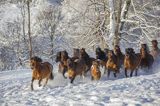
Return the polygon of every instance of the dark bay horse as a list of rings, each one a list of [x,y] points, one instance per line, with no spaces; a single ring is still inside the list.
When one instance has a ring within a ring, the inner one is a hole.
[[[118,65],[120,66],[118,67],[122,67],[122,66],[124,62],[124,55],[121,51],[120,47],[117,45],[115,45],[114,49],[114,53],[117,57],[119,61]]]
[[[59,68],[58,70],[61,74],[62,72],[62,74],[65,79],[68,77],[65,77],[65,73],[67,72],[67,60],[69,57],[67,51],[64,50],[64,51],[57,52],[56,59],[55,61],[57,62],[61,62],[59,64]]]
[[[130,76],[131,78],[134,71],[135,71],[136,76],[137,75],[137,71],[141,60],[141,56],[140,55],[135,53],[133,48],[128,48],[124,51],[126,52],[125,55],[124,64],[125,72],[125,76],[128,77],[127,72],[128,70],[132,71],[130,72]]]
[[[83,59],[84,59],[85,63],[87,66],[87,70],[84,72],[86,73],[91,69],[92,63],[95,59],[95,58],[90,57],[87,53],[83,47],[81,50],[80,48],[80,58]]]
[[[42,62],[42,59],[36,56],[32,57],[30,60],[30,64],[32,71],[32,77],[31,86],[31,90],[33,90],[33,84],[34,80],[39,80],[39,82],[38,83],[40,88],[42,79],[46,78],[46,81],[44,86],[46,86],[46,85],[48,81],[48,79],[54,80],[53,79],[54,77],[52,72],[53,68],[52,64],[51,64],[48,62]]]
[[[152,67],[154,60],[153,56],[150,54],[149,55],[149,50],[147,46],[147,44],[143,44],[141,45],[140,54],[141,58],[140,67],[143,68],[148,68],[148,69],[152,68]]]
[[[86,64],[85,63],[84,59],[80,59],[82,58],[74,60],[70,58],[67,60],[67,71],[68,69],[67,73],[68,71],[68,76],[70,80],[70,83],[73,83],[74,80],[77,75],[78,75],[82,76],[83,74],[83,77],[87,68]]]
[[[104,49],[106,50],[104,51],[103,52],[99,46],[98,49],[97,47],[95,53],[96,51],[96,59],[100,60],[100,64],[103,68],[104,66],[104,75],[106,72],[106,64],[108,59],[107,55],[108,51],[108,49]]]

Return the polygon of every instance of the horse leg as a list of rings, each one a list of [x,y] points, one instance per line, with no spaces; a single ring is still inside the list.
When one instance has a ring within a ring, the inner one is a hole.
[[[92,75],[91,78],[92,82],[94,79],[94,77]]]
[[[46,83],[45,81],[44,87],[47,85],[48,81],[49,78],[46,78]]]
[[[74,83],[73,82],[75,78],[76,77],[72,77],[70,83]]]
[[[108,70],[108,79],[110,75],[110,70]]]
[[[127,69],[125,67],[125,73],[126,79],[128,77],[127,73]]]
[[[139,69],[136,69],[135,72],[135,76],[139,75],[137,74],[138,70]]]
[[[35,90],[33,88],[33,83],[35,79],[32,77],[31,84],[31,90]]]
[[[82,72],[82,74],[83,80],[85,78],[86,74],[83,70]]]
[[[90,67],[88,66],[86,71],[84,73],[84,77],[87,73],[88,72],[90,71]]]
[[[67,78],[65,75],[65,74],[67,70],[67,69],[64,68],[63,71],[63,76],[66,80]]]
[[[130,77],[132,77],[133,73],[134,70],[131,70]]]
[[[104,69],[104,74],[106,74],[106,66]]]
[[[113,73],[115,78],[117,77],[116,72]]]
[[[40,88],[41,84],[42,79],[40,79],[38,83]]]

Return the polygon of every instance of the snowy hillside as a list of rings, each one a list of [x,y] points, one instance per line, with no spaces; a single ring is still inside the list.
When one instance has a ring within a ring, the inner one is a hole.
[[[31,72],[30,68],[25,70],[20,70],[1,72],[0,75],[0,98],[0,106],[36,106],[92,106],[141,106],[139,105],[146,106],[158,106],[160,102],[160,72],[156,72],[155,74],[151,74],[151,72],[147,73],[152,75],[143,75],[145,71],[139,72],[139,77],[128,78],[124,78],[123,73],[122,71],[118,78],[119,79],[111,78],[106,78],[106,75],[102,77],[100,81],[91,81],[89,77],[82,79],[79,77],[77,77],[74,83],[75,84],[70,84],[68,78],[67,80],[63,79],[62,75],[58,73],[56,73],[56,68],[54,71],[55,75],[55,79],[53,81],[49,81],[49,83],[46,87],[42,88],[43,87],[39,88],[37,84],[37,81],[35,81],[34,86],[35,90],[31,92],[30,85],[31,76]]]
[[[0,106],[106,106],[110,105],[115,106],[160,106],[160,67],[147,71],[139,70],[137,77],[125,78],[123,69],[121,71],[117,78],[111,77],[107,79],[107,75],[102,75],[102,78],[98,81],[91,81],[90,75],[88,75],[83,79],[77,76],[73,84],[69,83],[69,79],[65,79],[58,72],[57,64],[55,64],[55,60],[57,52],[66,50],[71,58],[73,55],[73,48],[85,48],[86,51],[90,56],[95,58],[95,51],[98,46],[103,49],[113,49],[113,46],[119,45],[123,53],[125,53],[125,49],[132,47],[136,52],[140,52],[140,45],[145,44],[151,48],[151,41],[156,39],[160,47],[160,0],[0,0]],[[53,73],[55,77],[53,81],[49,81],[46,87],[38,87],[38,81],[33,82],[35,90],[32,92],[30,86],[32,73],[28,63],[32,56],[37,56],[41,58],[45,61],[47,61],[54,65]]]

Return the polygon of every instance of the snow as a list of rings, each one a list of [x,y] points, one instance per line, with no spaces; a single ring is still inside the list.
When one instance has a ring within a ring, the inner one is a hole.
[[[31,106],[31,105],[35,106],[39,105],[56,106],[126,106],[150,106],[155,105],[153,106],[158,106],[160,102],[160,73],[158,70],[154,70],[154,73],[150,72],[144,72],[144,70],[140,70],[139,75],[136,77],[128,78],[124,78],[123,72],[121,69],[121,74],[116,78],[111,77],[107,79],[106,75],[103,75],[100,81],[91,81],[89,75],[85,78],[76,77],[74,84],[70,84],[68,79],[64,79],[61,74],[57,73],[57,67],[54,67],[54,73],[55,77],[53,81],[49,81],[46,87],[38,87],[38,81],[34,81],[34,86],[35,90],[31,91],[30,87],[31,77],[31,69],[23,69],[0,72],[0,99],[0,106]]]

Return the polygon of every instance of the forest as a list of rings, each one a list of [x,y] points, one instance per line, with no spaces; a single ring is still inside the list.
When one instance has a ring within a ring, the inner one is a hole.
[[[151,40],[155,39],[160,41],[160,0],[0,0],[0,71],[17,69],[18,68],[25,68],[29,66],[28,63],[30,56],[38,56],[54,64],[55,62],[55,56],[58,51],[65,50],[71,54],[72,54],[74,48],[85,48],[88,53],[92,56],[96,55],[95,54],[95,48],[98,47],[112,49],[114,45],[120,45],[123,52],[126,47],[133,47],[138,52],[140,44],[145,43],[151,46]]]

